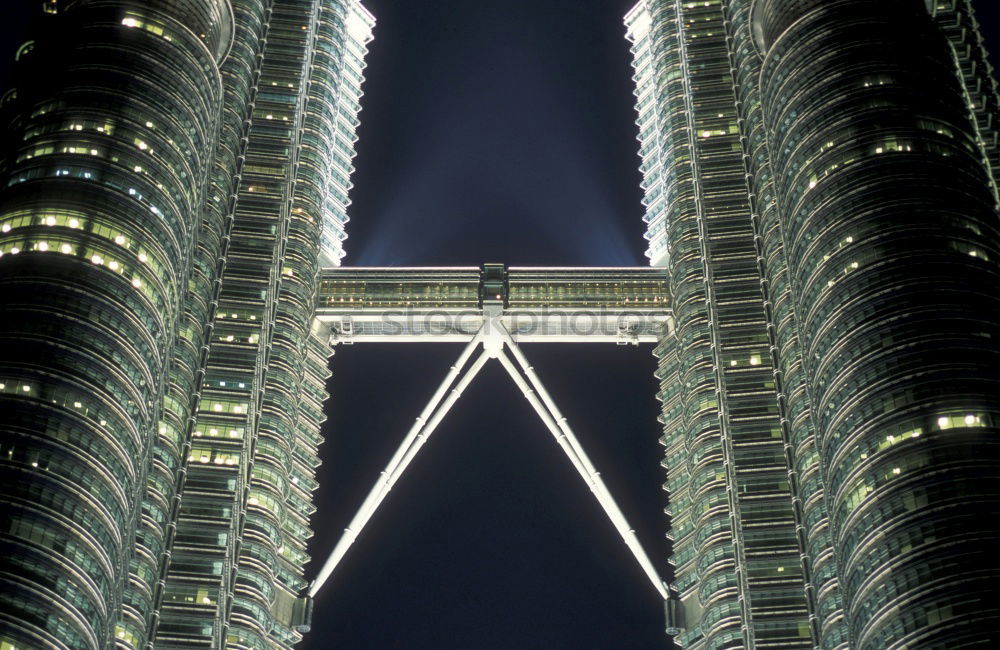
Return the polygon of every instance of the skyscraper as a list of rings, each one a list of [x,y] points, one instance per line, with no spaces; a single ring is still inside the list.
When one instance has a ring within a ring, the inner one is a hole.
[[[998,422],[998,262],[996,89],[968,0],[643,0],[625,18],[633,50],[650,261],[668,269],[677,330],[658,346],[667,470],[681,645],[694,648],[956,648],[989,641],[1000,627],[993,589],[1000,567],[988,549],[1000,535],[996,429]]]
[[[815,648],[961,647],[991,638],[1000,618],[991,597],[997,571],[997,349],[997,96],[967,0],[644,0],[627,18],[635,53],[651,262],[668,270],[677,328],[657,346],[675,554],[679,639],[689,647]],[[0,174],[0,498],[0,647],[289,648],[299,637],[305,553],[327,351],[312,329],[317,269],[340,260],[364,54],[374,21],[355,0],[48,0],[38,38],[20,48],[21,77],[0,99],[8,145]]]
[[[8,140],[0,198],[0,414],[3,518],[0,522],[0,644],[4,648],[290,647],[301,637],[294,624],[302,609],[301,589],[326,373],[325,345],[311,330],[318,269],[340,262],[365,54],[374,20],[357,0],[213,0],[142,2],[127,0],[49,0],[36,36],[19,51],[20,76],[2,98]]]

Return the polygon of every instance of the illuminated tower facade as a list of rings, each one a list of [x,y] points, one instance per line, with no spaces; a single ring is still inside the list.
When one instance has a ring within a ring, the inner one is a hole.
[[[995,289],[998,269],[996,89],[969,2],[906,0],[643,0],[625,18],[634,53],[650,261],[669,270],[677,330],[658,347],[670,508],[681,645],[694,648],[959,648],[989,641],[1000,615],[990,594],[1000,568],[989,550],[1000,534],[994,514],[1000,507],[997,449],[1000,306]]]
[[[340,262],[364,60],[374,21],[357,0],[55,0],[44,3],[37,38],[20,49],[19,75],[1,99],[7,142],[0,193],[0,445],[0,503],[0,644],[4,648],[274,648],[291,647],[299,638],[305,556],[328,356],[311,327],[319,267]]]

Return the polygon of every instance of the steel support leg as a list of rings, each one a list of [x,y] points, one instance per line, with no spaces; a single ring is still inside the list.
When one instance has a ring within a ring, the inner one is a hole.
[[[618,506],[566,421],[557,408],[517,345],[505,331],[505,341],[525,372],[527,381],[503,351],[498,355],[498,359],[518,386],[587,484],[658,593],[665,600],[670,599],[667,584],[662,580]]]
[[[589,487],[663,600],[671,599],[668,587],[659,576],[636,536],[571,429],[517,344],[496,317],[486,324],[494,329],[491,336],[481,329],[468,345],[419,416],[345,531],[309,589],[309,597],[314,597],[323,586],[367,523],[426,441],[450,410],[490,357],[498,358]],[[460,372],[481,342],[485,349],[459,379]],[[521,370],[503,351],[504,346],[509,347]]]
[[[442,398],[451,386],[481,340],[481,334],[477,334],[465,349],[412,427],[350,523],[310,587],[308,596],[315,597],[372,516],[416,454],[487,361],[490,355],[484,351],[473,363],[441,404]]]

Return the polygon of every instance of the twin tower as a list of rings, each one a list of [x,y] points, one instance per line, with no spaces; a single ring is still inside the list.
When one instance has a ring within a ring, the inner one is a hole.
[[[995,586],[1000,578],[1000,220],[997,210],[1000,103],[969,0],[642,0],[625,18],[634,60],[649,256],[669,299],[672,326],[656,334],[673,567],[668,593],[674,639],[688,648],[887,649],[984,647],[1000,628]],[[301,639],[305,562],[331,333],[314,318],[332,297],[320,272],[341,260],[365,52],[375,21],[357,0],[50,0],[41,5],[34,37],[18,51],[18,74],[0,99],[6,141],[0,184],[0,648],[289,648]]]

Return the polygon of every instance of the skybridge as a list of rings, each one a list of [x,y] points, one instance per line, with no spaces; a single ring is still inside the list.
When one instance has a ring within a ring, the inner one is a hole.
[[[335,345],[374,342],[466,342],[485,324],[484,305],[491,304],[503,309],[499,319],[517,343],[543,342],[640,344],[654,343],[673,327],[665,270],[652,268],[507,268],[499,264],[488,264],[478,268],[334,268],[324,270],[320,286],[318,320],[329,329],[330,342]]]
[[[299,631],[309,631],[312,602],[424,444],[488,361],[495,359],[504,368],[589,488],[665,605],[668,633],[675,633],[684,625],[676,593],[664,582],[570,426],[520,347],[524,343],[613,343],[619,345],[655,343],[674,329],[666,273],[663,268],[508,268],[501,264],[486,264],[480,267],[402,268],[332,268],[323,270],[315,326],[333,346],[366,343],[465,343],[463,350],[416,420],[368,494],[298,606]]]

